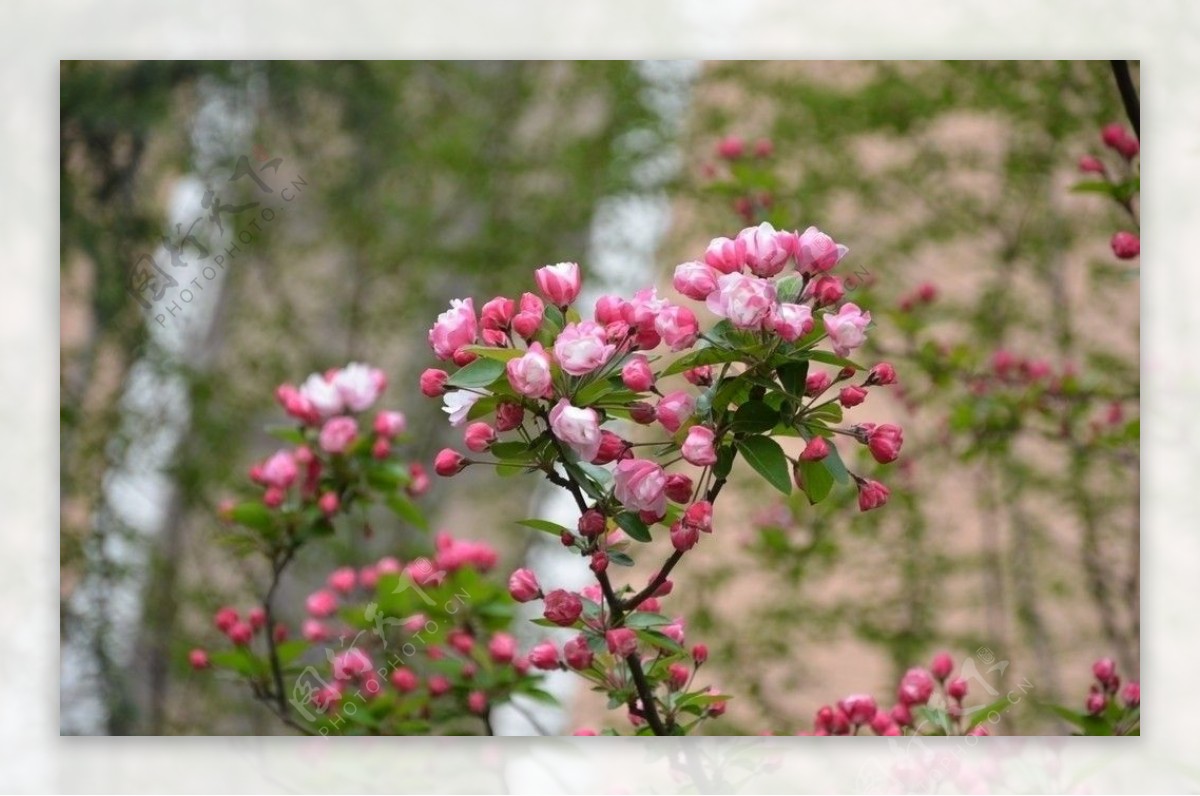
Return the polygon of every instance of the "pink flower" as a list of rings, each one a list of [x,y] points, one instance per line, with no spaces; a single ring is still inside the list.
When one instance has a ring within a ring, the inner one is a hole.
[[[635,653],[637,649],[637,639],[633,630],[626,628],[615,628],[607,631],[605,635],[606,644],[610,653],[616,656],[624,658]]]
[[[552,641],[546,640],[536,645],[530,650],[528,658],[530,663],[535,667],[541,670],[552,670],[559,667],[559,654],[557,649]]]
[[[514,571],[508,581],[508,590],[513,599],[522,603],[532,601],[541,595],[541,589],[535,574],[530,569],[522,568]]]
[[[231,642],[238,646],[247,646],[251,642],[254,632],[252,626],[245,622],[238,622],[229,629],[227,635]]]
[[[822,232],[814,226],[810,226],[798,237],[796,249],[796,267],[799,272],[812,275],[832,269],[848,252],[848,248],[835,242],[830,236]]]
[[[477,325],[472,298],[451,300],[450,308],[439,315],[428,336],[429,342],[436,356],[443,360],[452,359],[462,347],[474,344],[477,338]]]
[[[656,288],[646,288],[635,293],[634,298],[624,304],[622,319],[632,327],[636,328],[653,327],[656,316],[670,305],[669,300],[658,298]]]
[[[777,275],[783,270],[791,253],[790,248],[789,233],[779,232],[770,223],[764,222],[756,227],[749,227],[739,232],[737,239],[743,242],[745,250],[745,261],[751,271],[757,276],[767,278]]]
[[[1094,662],[1092,669],[1094,677],[1102,684],[1108,683],[1116,673],[1116,665],[1112,658],[1102,658]]]
[[[1132,233],[1125,231],[1119,231],[1112,236],[1111,243],[1111,248],[1117,258],[1122,259],[1132,259],[1140,256],[1140,240],[1138,236]]]
[[[310,401],[295,387],[289,384],[282,384],[276,391],[277,400],[287,413],[292,417],[306,424],[316,423],[320,418],[320,414]]]
[[[871,696],[864,694],[854,694],[846,697],[838,702],[838,707],[844,712],[851,723],[857,725],[869,724],[876,714],[877,708],[876,702]]]
[[[485,693],[477,690],[469,693],[467,700],[467,705],[470,712],[478,715],[482,715],[486,713],[488,708],[488,701]]]
[[[1122,700],[1129,709],[1140,706],[1140,683],[1137,681],[1131,681],[1126,684],[1121,693]]]
[[[209,657],[205,650],[197,648],[193,649],[189,652],[189,663],[192,668],[196,670],[200,670],[208,668],[210,664]]]
[[[849,408],[862,404],[865,400],[868,394],[867,390],[857,386],[849,386],[842,389],[839,393],[839,401],[843,407]]]
[[[302,624],[301,634],[304,639],[312,643],[318,643],[329,639],[329,632],[325,625],[316,619],[306,619]]]
[[[321,419],[327,418],[343,411],[344,403],[340,393],[334,385],[321,374],[314,374],[309,376],[299,389],[300,396],[311,405]]]
[[[509,401],[502,401],[497,405],[495,427],[498,432],[503,432],[513,430],[521,426],[524,420],[524,409],[520,404]]]
[[[596,457],[601,441],[598,415],[595,410],[588,408],[578,408],[571,405],[567,399],[563,397],[549,413],[549,419],[552,433],[577,452],[582,460],[589,462]]]
[[[700,331],[697,319],[690,309],[680,306],[671,306],[666,308],[656,316],[654,324],[655,330],[673,351],[679,351],[692,346],[699,337]]]
[[[582,601],[578,595],[563,589],[556,589],[546,594],[544,601],[544,615],[546,619],[560,626],[570,626],[578,619],[582,611]]]
[[[403,433],[406,429],[406,417],[402,412],[394,411],[382,411],[376,414],[373,426],[375,432],[379,435],[389,439]]]
[[[661,516],[666,510],[666,497],[664,490],[666,483],[666,475],[661,466],[652,461],[641,459],[626,459],[617,464],[614,479],[614,495],[628,509],[635,511],[649,511]]]
[[[425,494],[428,490],[430,486],[430,481],[427,471],[423,465],[417,461],[409,465],[409,475],[410,481],[405,491],[411,496],[418,497]]]
[[[677,617],[670,623],[662,627],[661,631],[664,635],[673,640],[680,645],[684,644],[685,638],[684,619]]]
[[[563,656],[568,666],[573,669],[578,670],[586,669],[591,666],[594,658],[585,635],[578,635],[565,643],[563,647]]]
[[[514,659],[516,652],[516,642],[513,636],[507,633],[501,631],[496,633],[489,642],[488,647],[488,653],[491,660],[498,664],[510,663]]]
[[[709,650],[705,644],[696,644],[692,649],[691,653],[694,664],[698,667],[702,665],[708,660]]]
[[[740,237],[733,239],[725,237],[719,237],[712,240],[707,247],[704,259],[706,263],[723,274],[739,273],[746,262],[746,248],[744,240]]]
[[[537,332],[544,318],[544,304],[539,298],[531,293],[524,293],[520,301],[520,310],[513,318],[511,325],[512,329],[525,340],[531,339]]]
[[[816,371],[808,374],[806,381],[805,395],[814,397],[822,393],[829,388],[832,383],[832,378],[827,372],[821,371]]]
[[[690,383],[697,386],[710,386],[713,382],[713,370],[711,365],[702,365],[689,369],[683,372],[684,378]]]
[[[727,135],[718,142],[716,150],[718,157],[728,160],[734,160],[739,159],[745,155],[745,143],[743,138],[737,135]]]
[[[1130,160],[1138,154],[1140,147],[1138,139],[1133,136],[1120,124],[1113,123],[1105,126],[1102,130],[1102,139],[1105,144],[1122,155],[1126,160]]]
[[[670,537],[673,547],[680,552],[685,552],[695,546],[699,539],[699,531],[692,525],[677,521],[670,527]]]
[[[366,653],[357,648],[352,648],[333,657],[332,668],[333,677],[338,680],[350,680],[370,672],[372,668],[372,663]]]
[[[339,454],[344,453],[358,435],[358,425],[354,418],[346,416],[340,416],[329,419],[322,428],[319,437],[319,444],[324,451],[333,454]]]
[[[935,654],[930,667],[931,673],[935,679],[942,683],[953,671],[953,661],[949,653],[943,651]]]
[[[533,398],[549,397],[552,391],[552,376],[550,359],[544,351],[540,343],[531,343],[525,354],[509,361],[506,366],[507,377],[510,384],[518,393]]]
[[[410,693],[417,689],[419,681],[416,674],[412,670],[401,667],[395,669],[391,674],[389,679],[395,688],[402,693]]]
[[[897,691],[897,699],[902,703],[910,706],[917,705],[923,705],[927,703],[932,694],[934,686],[934,679],[932,674],[924,668],[916,667],[909,669],[900,681]]]
[[[812,317],[812,311],[810,306],[787,303],[783,303],[772,309],[766,325],[786,342],[793,342],[812,330],[814,323]]]
[[[664,489],[664,493],[669,500],[679,503],[685,503],[691,499],[692,491],[694,487],[694,482],[688,475],[678,473],[668,475]]]
[[[428,677],[427,686],[432,697],[438,697],[448,692],[451,688],[451,684],[448,678],[440,674]]]
[[[435,458],[435,471],[439,476],[446,477],[450,477],[462,471],[468,464],[467,460],[455,450],[449,448],[445,448],[439,452]]]
[[[539,268],[535,273],[535,280],[540,291],[547,300],[563,309],[573,302],[580,292],[581,284],[581,276],[578,264],[569,262],[565,262]]]
[[[813,436],[807,443],[799,458],[804,461],[818,461],[823,459],[830,453],[830,446],[824,438],[819,436]]]
[[[603,295],[596,302],[594,314],[595,321],[602,325],[607,326],[613,323],[624,322],[624,309],[627,302],[623,298],[613,295]]]
[[[1087,713],[1094,716],[1098,715],[1104,711],[1107,706],[1107,697],[1102,693],[1093,691],[1089,695],[1085,703]]]
[[[890,493],[886,486],[877,481],[871,480],[859,481],[858,503],[860,510],[864,512],[884,505],[888,500]]]
[[[656,407],[656,418],[670,433],[674,433],[693,415],[695,408],[695,400],[690,394],[684,391],[676,391],[663,396]]]
[[[644,355],[635,355],[628,360],[622,368],[621,373],[622,381],[627,388],[635,392],[643,392],[649,390],[654,385],[654,378],[648,361]]]
[[[1090,155],[1084,155],[1079,159],[1078,166],[1079,170],[1084,173],[1094,173],[1103,175],[1105,172],[1105,168],[1102,162],[1094,156]]]
[[[681,448],[684,459],[695,466],[708,466],[716,463],[717,455],[714,446],[714,433],[712,429],[702,425],[696,425],[689,429],[688,435]]]
[[[734,273],[722,276],[718,281],[718,291],[710,295],[706,301],[707,308],[715,314],[728,319],[734,327],[741,329],[759,329],[768,318],[776,302],[776,288],[771,282],[751,276]]]
[[[360,363],[350,363],[336,373],[332,381],[346,407],[352,411],[365,411],[375,402],[386,386],[386,378],[382,371]]]
[[[899,454],[903,440],[903,433],[901,428],[892,424],[882,424],[868,431],[868,448],[875,459],[880,463],[886,464],[896,460]]]
[[[668,686],[671,691],[679,691],[685,686],[690,678],[690,671],[687,667],[680,663],[675,663],[668,666]]]
[[[811,282],[806,294],[813,298],[818,306],[829,306],[841,301],[845,294],[845,290],[842,282],[838,277],[830,275],[824,275]]]
[[[676,266],[673,277],[673,286],[681,294],[695,300],[704,301],[709,295],[717,290],[717,283],[720,273],[713,267],[703,262],[689,261]]]
[[[337,597],[330,591],[322,589],[309,595],[306,599],[305,605],[307,611],[312,617],[319,618],[326,618],[332,615],[337,609]]]
[[[865,343],[865,330],[871,320],[870,313],[862,311],[855,303],[845,303],[836,314],[827,313],[822,318],[825,330],[833,342],[834,352],[839,356],[845,357],[854,349]]]
[[[968,691],[968,681],[961,677],[950,680],[946,687],[946,691],[948,696],[957,701],[961,701],[966,695]]]
[[[486,451],[496,439],[496,433],[493,428],[484,422],[476,422],[470,424],[465,431],[464,440],[465,445],[470,451],[478,453]]]
[[[343,594],[348,594],[355,588],[357,581],[357,571],[352,567],[341,567],[331,572],[327,579],[327,585],[334,590]]]
[[[485,330],[507,331],[516,311],[516,302],[510,298],[500,296],[492,299],[483,305],[480,311],[480,326]]]
[[[606,430],[601,430],[599,446],[596,454],[590,461],[594,464],[603,465],[622,458],[627,458],[631,456],[629,443],[617,435]]]
[[[555,358],[566,373],[577,376],[585,375],[592,372],[607,362],[615,351],[615,346],[607,342],[607,335],[604,328],[591,320],[567,325],[555,340],[554,347]]]
[[[445,384],[449,377],[447,373],[443,370],[431,368],[424,370],[420,377],[420,389],[423,394],[428,397],[436,397],[442,394]]]
[[[882,362],[874,366],[868,373],[867,384],[883,386],[894,384],[897,380],[895,369],[890,363]]]
[[[694,527],[700,532],[711,533],[712,531],[713,508],[712,503],[706,500],[700,500],[688,507],[683,516],[683,522]]]
[[[282,449],[274,454],[264,462],[260,469],[260,476],[263,484],[285,490],[290,487],[297,477],[298,469],[293,454]]]

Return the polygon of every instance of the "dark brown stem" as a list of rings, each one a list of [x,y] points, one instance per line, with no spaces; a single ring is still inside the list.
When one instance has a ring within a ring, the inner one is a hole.
[[[275,640],[275,624],[273,616],[273,598],[280,582],[282,573],[293,557],[297,549],[294,544],[289,544],[288,548],[273,563],[272,580],[262,604],[264,612],[268,654],[275,690],[273,696],[279,716],[287,723],[295,725],[289,720],[287,699],[283,683],[282,669]]]
[[[1133,84],[1128,62],[1124,60],[1114,60],[1110,62],[1126,114],[1132,126],[1136,136],[1140,139],[1140,103],[1136,88]]]

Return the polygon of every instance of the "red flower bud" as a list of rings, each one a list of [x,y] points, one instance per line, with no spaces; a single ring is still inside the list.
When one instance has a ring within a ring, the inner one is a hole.
[[[698,644],[693,647],[691,652],[693,660],[696,666],[700,666],[706,662],[708,658],[708,649],[706,645],[702,644]]]
[[[189,651],[189,664],[195,670],[200,670],[208,668],[210,664],[209,658],[206,652],[202,649],[197,648]]]
[[[694,526],[680,522],[675,522],[670,529],[670,536],[672,544],[677,551],[684,552],[691,549],[698,542],[699,536],[699,531]]]
[[[938,682],[943,682],[953,672],[953,661],[949,653],[943,651],[935,654],[932,660],[930,667],[931,673]]]
[[[630,418],[636,423],[643,425],[648,425],[656,421],[657,417],[657,413],[655,407],[648,403],[643,401],[637,401],[629,404],[628,409],[630,413]]]
[[[572,625],[579,617],[582,611],[582,601],[577,594],[561,589],[556,589],[545,595],[544,617],[554,623],[563,627]]]
[[[857,406],[864,402],[868,394],[867,390],[861,387],[855,386],[849,386],[842,389],[839,393],[839,402],[846,408]]]
[[[430,368],[425,370],[420,377],[420,388],[422,393],[428,397],[437,397],[441,395],[444,389],[444,385],[450,376],[444,371],[439,369]]]
[[[469,463],[463,456],[453,449],[447,448],[437,454],[435,461],[435,471],[439,476],[448,477],[452,476],[462,471]]]
[[[633,630],[626,628],[615,628],[607,631],[605,635],[606,644],[610,653],[623,658],[635,653],[637,649],[637,639]]]
[[[946,692],[948,696],[957,701],[961,701],[967,693],[968,689],[968,683],[964,678],[960,677],[950,680],[946,687]]]
[[[513,599],[520,603],[528,602],[542,595],[541,588],[535,575],[531,570],[523,568],[513,572],[508,581],[508,590]]]
[[[1119,231],[1112,236],[1111,243],[1111,248],[1117,258],[1122,259],[1132,259],[1140,256],[1140,240],[1138,236],[1132,233],[1125,231]]]
[[[474,422],[467,426],[464,435],[464,442],[469,451],[478,453],[486,451],[496,439],[496,431],[485,422]]]
[[[858,503],[860,510],[864,512],[881,506],[887,503],[890,493],[886,486],[877,481],[871,480],[858,481],[859,490]]]
[[[498,404],[496,411],[496,416],[495,427],[498,432],[503,432],[512,430],[521,426],[524,419],[524,408],[519,404],[505,401]]]
[[[605,515],[598,510],[593,508],[585,512],[580,518],[578,522],[577,527],[581,535],[592,539],[605,531],[607,526]]]
[[[823,459],[829,454],[830,450],[829,443],[822,437],[816,436],[808,441],[799,458],[805,461],[818,461]]]
[[[883,386],[895,384],[897,380],[895,369],[891,364],[884,362],[877,364],[870,370],[866,381],[867,385],[873,385]]]
[[[664,488],[664,494],[672,501],[678,503],[685,503],[689,501],[691,497],[694,485],[691,478],[687,475],[675,473],[668,476],[666,480],[666,484]]]

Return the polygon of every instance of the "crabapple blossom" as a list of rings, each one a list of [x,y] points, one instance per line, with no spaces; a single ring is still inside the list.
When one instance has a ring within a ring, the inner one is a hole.
[[[795,253],[797,271],[807,274],[815,274],[828,271],[837,265],[848,252],[848,248],[835,242],[830,236],[822,232],[814,226],[810,226],[797,238]]]
[[[721,274],[718,270],[706,263],[695,261],[690,261],[678,265],[674,272],[672,284],[677,291],[683,295],[694,300],[705,301],[709,295],[717,290],[717,282]]]
[[[744,329],[760,329],[769,316],[776,303],[776,288],[772,282],[753,276],[734,273],[722,276],[718,281],[718,290],[707,297],[706,304],[709,310],[715,314],[728,319],[735,328]]]
[[[435,456],[435,471],[439,476],[446,477],[452,476],[462,471],[469,463],[461,454],[454,450],[446,447]]]
[[[562,398],[549,413],[550,426],[555,436],[564,442],[585,461],[590,461],[595,458],[600,447],[601,437],[598,415],[595,410],[588,408],[578,408],[571,405],[568,399]]]
[[[447,413],[451,426],[459,426],[466,421],[472,407],[484,396],[478,392],[462,390],[450,390],[443,395],[443,411]]]
[[[560,308],[564,308],[573,302],[580,292],[581,286],[581,276],[579,264],[570,262],[557,263],[559,264],[545,266],[535,271],[535,280],[540,291],[546,299]]]
[[[568,626],[574,623],[579,617],[582,611],[582,602],[578,595],[563,589],[555,589],[544,596],[544,615],[546,619],[560,626]]]
[[[666,484],[666,475],[661,466],[650,460],[633,458],[624,460],[618,463],[614,478],[614,495],[627,508],[637,511],[650,511],[660,516],[665,510],[666,498],[664,491]]]
[[[616,347],[608,342],[604,327],[590,321],[585,322],[568,324],[558,336],[554,344],[554,355],[564,372],[576,376],[582,376],[592,372],[607,362],[612,356]]]
[[[508,590],[513,599],[522,603],[531,601],[538,598],[542,592],[536,576],[531,570],[523,568],[513,572],[508,581]]]
[[[347,449],[357,437],[358,431],[357,421],[353,418],[348,416],[340,416],[329,419],[323,426],[319,436],[319,443],[321,448],[328,453],[337,454],[345,453]]]
[[[713,445],[714,433],[712,429],[701,425],[697,425],[690,428],[686,439],[681,447],[681,452],[684,458],[690,463],[697,466],[708,466],[716,463],[717,455]]]
[[[676,391],[663,396],[656,407],[656,419],[669,431],[673,433],[679,430],[682,426],[693,414],[695,410],[695,398],[687,391]]]
[[[783,303],[773,308],[767,320],[767,326],[782,339],[788,342],[793,342],[809,332],[813,328],[812,309],[806,305]]]
[[[757,276],[765,278],[773,277],[782,271],[791,255],[793,248],[792,234],[778,231],[769,223],[764,222],[756,227],[750,227],[743,230],[736,237],[743,242],[745,253],[745,262],[751,272]]]
[[[366,410],[373,405],[386,386],[386,378],[382,371],[360,363],[350,363],[336,373],[331,382],[338,392],[346,408],[358,412]]]
[[[472,298],[451,300],[449,309],[439,315],[434,325],[429,331],[428,340],[436,356],[443,360],[453,359],[460,349],[475,343],[477,338],[477,322]]]
[[[423,394],[428,397],[438,397],[444,390],[444,385],[449,377],[445,370],[430,368],[422,372],[420,379],[420,389]]]
[[[622,366],[621,373],[622,381],[627,388],[635,392],[644,392],[650,389],[654,383],[654,377],[648,361],[645,356],[639,354],[632,357]]]
[[[627,628],[615,628],[607,631],[605,635],[606,646],[610,653],[619,657],[626,657],[635,653],[637,649],[637,639],[634,631]]]
[[[525,354],[519,357],[509,360],[506,366],[507,378],[512,388],[522,395],[533,398],[541,398],[549,396],[552,390],[552,376],[550,359],[540,344],[535,342],[531,344]]]
[[[700,335],[699,325],[695,315],[688,308],[675,305],[663,309],[656,317],[654,323],[654,330],[673,351],[679,351],[693,346]]]
[[[495,430],[485,422],[475,422],[468,425],[464,434],[464,443],[468,450],[478,453],[486,451],[496,439]]]
[[[719,237],[712,240],[707,247],[704,259],[706,264],[723,274],[739,273],[746,263],[746,251],[745,242],[740,237],[734,239]]]
[[[870,313],[862,311],[855,303],[845,303],[836,314],[826,313],[822,319],[825,330],[832,341],[835,353],[839,356],[846,356],[854,349],[865,343],[865,330],[871,319]]]

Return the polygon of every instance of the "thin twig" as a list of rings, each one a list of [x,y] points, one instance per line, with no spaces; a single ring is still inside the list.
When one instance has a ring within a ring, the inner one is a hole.
[[[1128,62],[1124,60],[1112,60],[1110,62],[1126,114],[1132,126],[1136,136],[1140,139],[1140,103],[1136,88],[1133,84]]]

